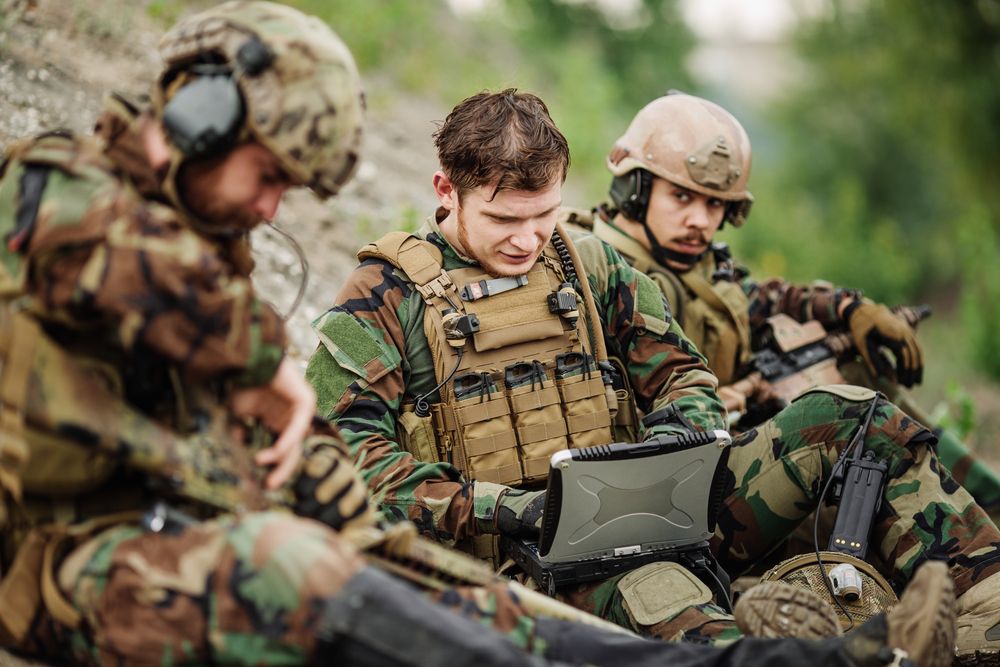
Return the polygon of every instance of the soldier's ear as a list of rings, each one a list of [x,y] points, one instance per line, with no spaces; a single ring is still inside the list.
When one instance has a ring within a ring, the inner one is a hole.
[[[434,173],[432,181],[436,196],[437,196],[442,207],[449,211],[457,209],[459,201],[459,194],[458,190],[447,175],[443,171],[439,170]]]

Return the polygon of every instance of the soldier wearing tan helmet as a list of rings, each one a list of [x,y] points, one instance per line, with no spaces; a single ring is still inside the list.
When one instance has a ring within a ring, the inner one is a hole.
[[[801,658],[858,665],[875,653],[863,641],[805,645],[764,641],[746,644],[739,659],[706,647],[689,651],[643,642],[552,617],[583,618],[546,599],[544,620],[530,611],[531,590],[514,593],[498,578],[416,540],[410,530],[381,533],[337,434],[313,416],[315,398],[283,356],[283,323],[257,296],[249,279],[246,230],[272,217],[285,189],[298,184],[329,197],[348,179],[356,164],[363,99],[353,61],[339,39],[323,24],[287,7],[264,2],[234,2],[189,17],[168,33],[161,46],[166,66],[148,110],[112,99],[94,138],[51,133],[13,146],[0,167],[0,289],[0,647],[80,664],[161,664],[538,665],[591,662],[613,654],[634,664],[749,665],[763,653],[788,666]],[[947,609],[949,594],[940,571],[925,578],[936,609]],[[380,565],[394,559],[391,569],[434,593],[424,596],[386,574]],[[907,612],[891,624],[919,617],[948,628],[933,614]],[[375,552],[363,557],[354,544]]]
[[[773,388],[750,373],[749,361],[772,326],[767,319],[780,313],[800,322],[820,323],[819,331],[839,332],[857,349],[863,363],[843,363],[840,370],[850,379],[885,392],[911,414],[923,414],[899,385],[916,385],[922,378],[922,354],[910,324],[886,307],[863,298],[859,290],[839,288],[823,282],[800,286],[778,279],[755,283],[744,268],[734,263],[725,244],[715,243],[715,234],[727,223],[737,228],[745,224],[753,199],[748,188],[752,152],[746,131],[732,115],[709,100],[672,92],[642,108],[608,154],[607,165],[613,176],[609,201],[590,212],[568,211],[567,218],[592,229],[596,235],[616,248],[631,264],[651,277],[662,290],[675,316],[720,379],[720,393],[732,413],[772,413]],[[1000,500],[1000,479],[981,462],[970,463],[969,452],[953,434],[944,431],[936,449],[941,461],[961,474],[961,480],[983,507],[996,507]],[[967,624],[968,633],[959,632],[963,652],[993,647],[982,635],[999,617],[985,625]],[[756,508],[746,510],[763,518],[783,500],[763,494]],[[720,516],[720,531],[748,523],[738,512]],[[996,587],[986,579],[968,589],[968,599],[981,606],[980,592]],[[895,358],[894,368],[883,351],[888,348]],[[739,480],[750,469],[733,471]],[[839,375],[820,383],[844,381]]]

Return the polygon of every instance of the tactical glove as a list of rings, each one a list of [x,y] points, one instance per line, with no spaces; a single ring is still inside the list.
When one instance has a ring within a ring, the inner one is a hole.
[[[513,537],[537,538],[540,533],[545,497],[545,491],[531,491],[516,489],[508,489],[498,499],[495,515],[495,522],[496,532]]]
[[[297,514],[320,521],[339,531],[358,526],[375,525],[375,513],[368,501],[368,488],[355,469],[343,441],[324,421],[320,426],[314,423],[314,427],[323,432],[308,437],[304,444],[304,463],[292,487],[295,497],[293,509]]]
[[[698,431],[688,418],[679,410],[675,404],[671,404],[666,407],[650,413],[642,419],[643,431],[643,440],[650,440],[661,435],[682,435]]]
[[[888,348],[895,357],[896,363],[894,379],[905,387],[911,387],[921,382],[923,369],[922,352],[913,330],[904,319],[896,315],[886,306],[865,301],[855,301],[846,307],[842,318],[848,325],[858,350],[872,374],[893,379],[893,365],[881,348]]]

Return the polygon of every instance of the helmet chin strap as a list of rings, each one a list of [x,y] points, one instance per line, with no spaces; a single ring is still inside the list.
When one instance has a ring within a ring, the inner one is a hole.
[[[666,266],[668,260],[683,265],[688,268],[692,267],[700,261],[707,251],[696,254],[681,253],[662,246],[658,241],[646,221],[644,219],[642,226],[650,245],[650,252],[654,259],[660,264]]]

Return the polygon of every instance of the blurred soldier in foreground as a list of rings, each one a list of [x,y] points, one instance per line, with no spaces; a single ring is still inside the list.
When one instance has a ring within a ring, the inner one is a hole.
[[[860,292],[819,282],[806,286],[773,279],[758,284],[730,256],[725,244],[712,243],[716,232],[727,222],[737,228],[745,222],[752,200],[747,187],[751,163],[749,138],[739,122],[721,107],[694,96],[673,93],[655,100],[641,110],[607,157],[613,177],[610,200],[593,211],[567,211],[567,219],[590,229],[599,238],[615,247],[633,266],[650,276],[663,292],[676,319],[706,357],[721,386],[719,392],[730,412],[745,415],[739,426],[750,429],[797,394],[818,385],[851,381],[881,390],[921,422],[927,418],[903,388],[921,382],[922,354],[911,323],[885,306],[863,298]],[[937,430],[939,459],[985,509],[1000,505],[1000,480],[983,462],[975,460],[953,433]],[[1000,649],[993,627],[1000,619],[1000,610],[980,617],[980,607],[1000,590],[995,577],[971,587],[960,601],[966,621],[960,622],[959,653],[964,655],[978,648]],[[917,519],[917,529],[944,545],[952,535],[945,515],[929,506]],[[745,523],[745,519],[725,510],[720,518],[721,530]],[[945,490],[954,483],[940,470]],[[894,367],[883,350],[892,351]],[[734,470],[738,481],[747,471]]]
[[[442,169],[432,178],[441,207],[416,234],[392,233],[361,250],[361,262],[316,327],[321,341],[306,374],[317,390],[321,412],[337,424],[385,517],[411,521],[423,532],[499,563],[497,536],[537,536],[549,456],[562,448],[612,443],[616,410],[635,440],[634,401],[644,412],[645,437],[724,428],[726,415],[705,362],[677,324],[654,283],[628,265],[611,247],[589,235],[572,240],[557,223],[569,148],[538,97],[511,91],[475,95],[456,106],[435,135]],[[888,490],[873,542],[897,581],[904,584],[924,560],[950,557],[957,588],[964,591],[999,569],[1000,534],[970,497],[937,465],[931,433],[869,390],[854,387],[807,394],[761,428],[748,433],[725,452],[712,489],[705,489],[705,507],[716,493],[723,498],[716,555],[731,572],[756,562],[782,541],[815,506],[835,462],[856,433],[888,463]],[[609,579],[562,588],[557,597],[641,633],[671,640],[725,643],[740,635],[731,617],[713,602],[710,588],[681,564],[661,560]]]
[[[315,396],[283,355],[283,325],[276,313],[253,294],[246,231],[273,215],[286,187],[303,184],[322,196],[333,195],[354,171],[363,105],[357,74],[347,50],[326,26],[287,7],[261,2],[224,4],[181,22],[162,42],[166,66],[150,109],[138,110],[113,99],[95,138],[52,134],[16,145],[7,153],[0,180],[3,303],[0,312],[0,647],[85,664],[214,664],[489,665],[602,664],[749,665],[767,655],[777,664],[872,665],[904,645],[917,660],[938,654],[952,624],[950,579],[928,568],[907,610],[876,622],[861,636],[822,642],[754,640],[738,652],[667,646],[556,619],[566,611],[550,603],[545,617],[530,612],[531,593],[516,595],[507,584],[459,559],[449,560],[402,528],[386,534],[376,529],[363,486],[342,455],[342,442],[323,422],[313,423]],[[387,569],[422,585],[422,593],[386,573]],[[287,506],[329,525],[290,514]]]

